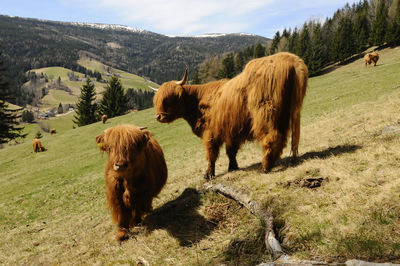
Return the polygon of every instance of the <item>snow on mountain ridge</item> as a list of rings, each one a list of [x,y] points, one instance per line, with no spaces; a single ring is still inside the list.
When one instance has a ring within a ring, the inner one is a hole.
[[[69,22],[68,24],[79,26],[85,26],[102,29],[113,30],[123,30],[139,33],[149,32],[147,31],[142,29],[129,27],[124,25],[116,24],[111,24],[93,23],[74,22]]]

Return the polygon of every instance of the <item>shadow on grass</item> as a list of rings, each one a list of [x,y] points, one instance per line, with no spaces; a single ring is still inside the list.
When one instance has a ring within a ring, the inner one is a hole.
[[[166,229],[172,236],[178,240],[181,246],[190,246],[198,242],[207,236],[211,234],[215,227],[216,226],[196,211],[201,204],[200,195],[198,191],[192,188],[186,188],[179,197],[152,211],[144,220],[142,224],[146,227],[149,232],[158,229]]]
[[[327,149],[320,151],[314,151],[308,152],[294,159],[290,157],[286,157],[278,161],[272,170],[272,172],[276,172],[283,171],[290,167],[295,167],[303,163],[307,160],[314,159],[325,159],[343,154],[348,153],[353,153],[357,150],[363,147],[360,145],[339,145],[334,147],[330,147]],[[257,163],[242,169],[243,170],[254,170],[261,169],[261,163]]]

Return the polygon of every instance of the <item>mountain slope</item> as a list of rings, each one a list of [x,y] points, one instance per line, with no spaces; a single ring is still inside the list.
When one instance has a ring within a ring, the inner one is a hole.
[[[1,48],[4,53],[5,62],[8,77],[13,81],[13,87],[17,87],[23,78],[25,72],[31,69],[53,66],[60,66],[77,71],[77,61],[81,53],[89,55],[93,58],[107,65],[141,76],[149,78],[157,83],[161,83],[168,80],[180,78],[186,66],[193,68],[202,62],[208,56],[241,49],[260,42],[265,43],[268,39],[260,36],[237,34],[220,35],[209,37],[171,37],[146,31],[131,30],[125,27],[94,24],[65,23],[52,21],[46,21],[5,16],[0,15],[0,38]]]
[[[263,225],[244,209],[233,202],[212,193],[197,193],[194,189],[199,189],[204,182],[203,175],[207,164],[200,139],[194,136],[185,121],[179,120],[167,125],[156,122],[154,118],[154,108],[111,119],[106,125],[98,123],[42,138],[42,142],[48,151],[34,154],[30,143],[8,147],[0,151],[0,264],[125,264],[178,265],[217,264],[252,265],[271,260],[263,244]],[[399,116],[400,94],[400,56],[399,48],[382,50],[378,66],[365,68],[361,59],[329,73],[310,79],[302,114],[302,131],[297,164],[290,163],[286,148],[279,163],[268,175],[260,172],[261,150],[256,143],[245,144],[238,154],[239,171],[227,173],[228,160],[222,149],[216,165],[217,178],[210,183],[221,183],[249,193],[253,199],[274,210],[276,232],[286,252],[296,258],[335,262],[341,262],[353,258],[375,261],[400,262],[400,202],[398,198],[400,191],[399,167],[400,157]],[[140,126],[148,126],[163,148],[169,172],[168,183],[153,203],[154,212],[146,218],[143,225],[134,229],[132,238],[120,245],[114,239],[114,227],[105,204],[104,171],[107,155],[102,155],[94,142],[94,137],[108,127],[125,123],[133,123]]]

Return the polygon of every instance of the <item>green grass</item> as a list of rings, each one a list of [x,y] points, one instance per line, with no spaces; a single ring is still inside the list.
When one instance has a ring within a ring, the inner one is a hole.
[[[121,70],[109,67],[93,59],[86,58],[82,58],[77,62],[81,65],[93,71],[97,71],[101,73],[103,78],[103,79],[108,77],[106,75],[108,67],[110,69],[110,73],[119,75],[119,78],[124,88],[130,88],[141,89],[147,91],[152,90],[147,86],[158,87],[157,84],[141,77]]]
[[[48,121],[59,132],[55,135],[43,134],[42,143],[47,148],[46,152],[34,154],[29,139],[25,143],[0,149],[0,264],[12,265],[17,264],[136,264],[140,262],[153,265],[252,265],[271,260],[263,244],[263,225],[246,210],[232,201],[212,193],[198,194],[193,191],[204,184],[203,174],[207,166],[201,140],[193,135],[185,121],[179,120],[167,125],[155,122],[153,108],[108,120],[106,124],[97,123],[71,130],[72,113]],[[290,165],[287,158],[289,151],[285,149],[279,164],[268,174],[260,173],[261,150],[256,143],[247,143],[238,153],[239,171],[227,173],[228,160],[222,149],[216,165],[216,179],[211,183],[221,183],[249,193],[253,199],[273,208],[279,239],[286,252],[295,258],[339,262],[354,258],[380,262],[385,261],[400,263],[400,181],[398,173],[400,162],[400,134],[382,134],[385,127],[398,125],[400,100],[400,49],[387,49],[382,52],[377,67],[365,68],[361,59],[322,76],[311,78],[302,113],[302,128],[299,164]],[[147,216],[147,224],[133,229],[134,237],[120,245],[114,239],[115,228],[106,207],[104,180],[104,171],[107,155],[100,152],[94,142],[94,137],[109,127],[126,123],[147,126],[162,146],[168,167],[168,182],[158,197],[153,201],[154,213]],[[302,185],[304,180],[322,177],[321,187],[311,188]],[[35,125],[29,125],[26,130],[35,131]]]
[[[81,87],[85,84],[81,80],[84,76],[84,74],[61,67],[45,67],[47,68],[34,69],[30,70],[38,74],[42,73],[47,75],[51,82],[55,82],[60,77],[62,84],[70,89],[71,93],[61,90],[50,89],[49,93],[45,97],[41,99],[42,105],[39,107],[46,109],[54,107],[58,107],[59,103],[66,104],[75,104],[80,94]],[[102,74],[102,78],[106,80],[109,78],[106,74],[108,69],[114,74],[118,74],[121,82],[124,89],[132,88],[146,90],[152,90],[147,86],[158,87],[156,83],[133,74],[120,70],[109,67],[93,59],[82,58],[77,62],[88,69],[93,71],[97,70]],[[95,89],[97,93],[97,98],[101,99],[102,95],[101,94],[104,90],[107,84],[106,83],[94,81]],[[79,76],[79,81],[70,81],[68,75],[69,72],[73,72],[75,76]]]
[[[78,97],[76,95],[72,95],[65,91],[61,90],[51,90],[50,89],[49,94],[42,98],[41,102],[43,103],[41,104],[52,106],[58,106],[59,104],[60,103],[64,105],[70,103],[74,103],[78,101]]]

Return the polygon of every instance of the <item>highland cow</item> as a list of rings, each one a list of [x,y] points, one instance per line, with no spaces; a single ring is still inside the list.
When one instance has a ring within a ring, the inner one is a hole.
[[[166,182],[167,178],[167,168],[162,149],[150,132],[142,128],[132,125],[121,125],[107,129],[104,134],[96,136],[96,142],[99,146],[101,150],[108,153],[108,161],[105,172],[105,180],[107,193],[107,201],[112,214],[113,221],[116,222],[118,227],[116,237],[118,241],[126,240],[129,236],[129,228],[140,223],[143,215],[152,210],[152,199],[157,196]]]
[[[43,146],[42,145],[39,139],[35,138],[32,142],[33,147],[33,151],[36,153],[41,151],[45,151],[45,147]]]
[[[375,67],[378,60],[379,60],[379,56],[378,52],[371,52],[369,53],[368,53],[364,56],[365,66],[369,65],[373,63]]]
[[[215,176],[215,163],[219,155],[219,149],[224,142],[229,162],[228,172],[238,169],[236,158],[237,153],[241,145],[248,140],[258,140],[264,151],[262,167],[265,172],[269,171],[280,156],[286,144],[288,133],[291,129],[292,137],[291,153],[293,157],[297,157],[300,134],[300,113],[307,86],[308,76],[308,70],[302,59],[291,53],[279,53],[271,56],[251,60],[245,67],[242,73],[230,80],[222,80],[201,85],[185,85],[187,78],[187,68],[182,81],[172,81],[164,83],[155,94],[154,103],[156,110],[156,119],[160,122],[169,123],[179,118],[185,119],[191,127],[194,134],[202,138],[206,152],[206,156],[209,161],[205,176],[208,179]]]
[[[105,124],[108,118],[108,117],[105,113],[103,116],[102,114],[101,120],[103,124]]]
[[[57,134],[56,129],[51,129],[50,131],[50,135],[56,134],[56,132]]]

